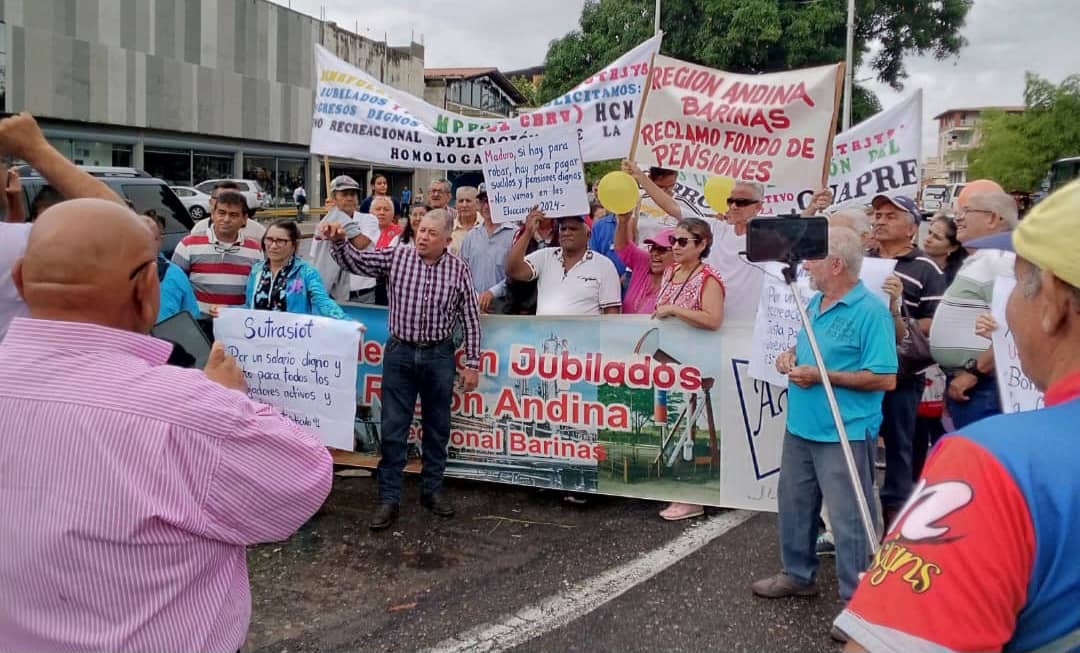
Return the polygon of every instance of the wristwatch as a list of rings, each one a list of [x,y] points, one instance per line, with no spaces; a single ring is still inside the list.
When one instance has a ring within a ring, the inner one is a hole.
[[[963,366],[964,371],[969,373],[980,379],[984,378],[986,375],[978,369],[978,359],[971,358],[966,361]]]

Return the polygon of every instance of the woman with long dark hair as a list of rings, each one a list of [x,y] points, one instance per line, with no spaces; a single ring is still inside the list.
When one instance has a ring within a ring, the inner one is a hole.
[[[931,222],[923,244],[923,249],[945,274],[947,285],[951,285],[968,253],[957,238],[957,227],[953,219],[945,216],[938,216]]]

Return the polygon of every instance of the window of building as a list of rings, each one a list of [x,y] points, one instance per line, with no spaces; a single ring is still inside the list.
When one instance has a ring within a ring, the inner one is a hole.
[[[276,206],[289,206],[292,202],[292,192],[299,185],[303,185],[306,179],[308,160],[280,158],[277,161],[277,193],[271,196]]]
[[[144,155],[144,168],[150,175],[165,180],[168,185],[191,185],[191,150],[182,150],[152,149],[146,148]]]
[[[262,190],[268,193],[270,198],[275,197],[276,184],[275,180],[276,174],[276,161],[273,157],[245,156],[243,162],[243,179],[249,180],[253,180],[258,183]]]
[[[206,180],[223,179],[228,179],[234,176],[233,168],[234,158],[230,155],[204,153],[195,151],[193,155],[192,169],[193,173],[193,182],[199,184]]]
[[[107,143],[103,142],[74,140],[70,141],[71,153],[70,158],[76,165],[95,166],[109,166],[130,167],[132,158],[132,149],[130,145]]]

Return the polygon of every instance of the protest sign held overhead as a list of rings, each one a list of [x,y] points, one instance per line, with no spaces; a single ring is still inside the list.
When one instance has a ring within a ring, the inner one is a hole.
[[[811,186],[819,185],[826,175],[837,108],[842,65],[834,65],[762,75],[738,75],[656,55],[632,150],[633,159],[642,164],[768,184]]]
[[[481,149],[482,167],[491,206],[492,219],[496,223],[521,221],[534,205],[550,217],[558,217],[589,214],[589,206],[578,138],[575,131],[563,130],[559,131],[546,131],[531,139],[490,145]]]
[[[215,338],[222,342],[244,372],[249,395],[253,400],[272,405],[298,424],[318,433],[326,446],[353,450],[353,423],[356,410],[356,362],[360,339],[360,325],[356,322],[291,313],[228,308],[223,310],[214,323]]]
[[[578,132],[585,162],[624,157],[629,150],[652,55],[659,49],[660,37],[654,37],[640,44],[568,92],[543,107],[508,119],[485,119],[449,112],[403,91],[388,86],[316,45],[317,83],[310,148],[312,153],[415,168],[458,170],[478,169],[482,163],[478,148],[527,138],[550,130]]]

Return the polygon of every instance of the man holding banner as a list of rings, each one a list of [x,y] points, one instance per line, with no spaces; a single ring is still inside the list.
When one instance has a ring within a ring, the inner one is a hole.
[[[477,388],[481,337],[477,300],[471,275],[466,263],[448,251],[453,223],[446,211],[434,210],[423,216],[416,237],[415,246],[363,251],[347,240],[343,224],[329,223],[320,226],[320,236],[332,242],[332,255],[341,267],[353,273],[386,278],[389,301],[389,340],[385,343],[381,399],[383,404],[378,472],[379,502],[368,526],[373,530],[385,529],[397,519],[407,457],[408,437],[419,395],[422,414],[422,505],[441,517],[453,517],[454,509],[442,491],[450,431],[450,410],[456,373],[454,329],[460,323],[464,338],[464,368],[461,372],[461,388],[465,393]]]

